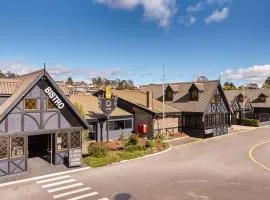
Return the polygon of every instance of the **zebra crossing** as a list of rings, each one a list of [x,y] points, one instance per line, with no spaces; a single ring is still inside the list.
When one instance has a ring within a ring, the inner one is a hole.
[[[87,186],[73,178],[69,175],[64,175],[62,176],[58,176],[46,179],[42,179],[35,182],[43,189],[46,189],[49,194],[51,194],[53,199],[66,200],[86,200],[84,199],[93,200],[110,200],[106,197],[99,198],[99,194],[97,191],[93,191],[91,187]]]

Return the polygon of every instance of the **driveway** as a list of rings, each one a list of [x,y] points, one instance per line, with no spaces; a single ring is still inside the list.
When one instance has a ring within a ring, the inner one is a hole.
[[[270,171],[252,162],[249,156],[249,151],[255,145],[270,140],[270,128],[260,128],[245,132],[241,132],[200,141],[180,146],[174,147],[169,151],[163,154],[108,166],[100,168],[86,170],[68,175],[57,176],[35,181],[7,186],[0,187],[0,199],[81,199],[106,200],[104,199],[119,200],[125,200],[129,199],[138,200],[230,200],[269,200],[270,192]],[[269,159],[269,155],[270,143],[266,143],[253,151],[253,156],[265,165],[270,164]],[[61,189],[61,187],[70,187],[69,189]],[[71,187],[71,185],[78,184],[78,186]]]

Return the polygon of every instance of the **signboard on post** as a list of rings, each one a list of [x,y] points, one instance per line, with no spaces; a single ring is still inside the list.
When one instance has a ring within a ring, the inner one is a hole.
[[[69,167],[75,167],[82,166],[82,150],[80,149],[69,149]]]
[[[106,115],[107,119],[106,127],[107,131],[107,141],[109,141],[109,130],[108,121],[112,112],[114,111],[117,105],[117,97],[113,95],[112,96],[111,90],[112,89],[108,86],[105,87],[104,95],[99,96],[99,106],[102,112]]]

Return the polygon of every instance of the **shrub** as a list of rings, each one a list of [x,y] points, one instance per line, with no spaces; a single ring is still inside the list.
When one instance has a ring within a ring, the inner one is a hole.
[[[95,144],[93,145],[89,145],[88,150],[89,156],[99,158],[107,156],[109,151],[108,149],[109,148],[101,144]]]
[[[146,143],[145,147],[147,148],[151,148],[151,149],[155,147],[155,145],[156,145],[154,140],[147,140]]]
[[[255,119],[254,119],[243,118],[242,120],[242,124],[245,126],[250,126],[259,127],[259,120]]]
[[[157,133],[154,137],[155,140],[161,140],[162,141],[166,139],[166,138],[165,134],[159,133]]]
[[[143,147],[142,146],[134,145],[129,145],[125,147],[124,146],[124,151],[127,152],[132,152],[139,151],[143,150]]]
[[[91,167],[98,167],[107,165],[112,163],[119,162],[121,159],[118,155],[114,154],[108,154],[107,156],[98,158],[96,157],[90,157],[90,156],[84,159],[84,163]]]
[[[119,140],[124,140],[125,137],[123,132],[121,132],[119,136]]]
[[[138,136],[135,134],[131,134],[131,135],[128,139],[127,145],[125,146],[136,145],[138,144]]]

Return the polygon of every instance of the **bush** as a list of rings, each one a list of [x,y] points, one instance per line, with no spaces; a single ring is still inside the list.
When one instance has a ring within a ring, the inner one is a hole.
[[[155,147],[155,145],[156,145],[154,140],[147,140],[146,143],[145,147],[147,148],[151,148],[151,149]]]
[[[166,138],[165,134],[159,133],[157,133],[154,137],[155,140],[161,140],[162,141],[166,139]]]
[[[133,145],[137,145],[138,143],[138,136],[135,134],[131,134],[131,135],[128,139],[128,141],[126,145],[127,146]]]
[[[134,145],[131,145],[124,147],[124,151],[127,152],[132,152],[139,151],[143,150],[143,147],[142,146]]]
[[[98,158],[105,157],[107,156],[109,151],[108,149],[109,148],[101,144],[95,144],[93,145],[89,145],[88,150],[89,156]]]
[[[242,124],[245,126],[250,126],[259,127],[259,120],[255,119],[254,119],[243,118],[242,120]]]
[[[123,132],[121,132],[119,136],[119,140],[124,140],[125,137]]]

